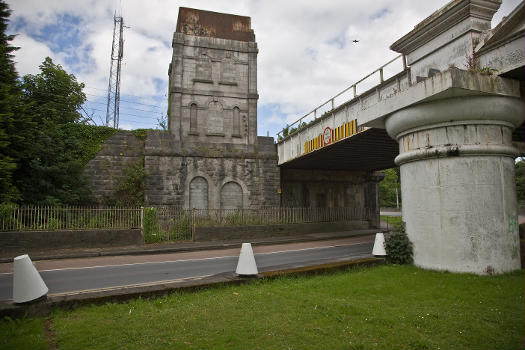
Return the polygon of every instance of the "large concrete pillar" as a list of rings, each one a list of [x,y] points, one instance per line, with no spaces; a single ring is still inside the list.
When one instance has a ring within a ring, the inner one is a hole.
[[[416,265],[425,268],[482,274],[502,273],[520,268],[517,208],[514,175],[514,159],[516,152],[511,139],[512,130],[522,122],[525,111],[523,102],[517,98],[497,96],[472,96],[445,99],[418,104],[401,110],[388,117],[386,127],[389,135],[399,141],[400,155],[395,159],[401,170],[403,212],[407,233],[414,246],[414,260]]]

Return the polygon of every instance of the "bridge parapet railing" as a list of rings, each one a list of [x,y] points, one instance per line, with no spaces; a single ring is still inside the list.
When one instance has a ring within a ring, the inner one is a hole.
[[[277,140],[280,142],[292,136],[305,127],[319,119],[323,118],[331,114],[338,107],[348,101],[358,98],[362,94],[375,86],[383,84],[387,78],[386,76],[392,76],[401,72],[407,69],[406,60],[405,55],[399,55],[340,92],[295,121],[287,126],[282,130],[277,133]],[[371,79],[378,76],[379,80],[373,80]]]

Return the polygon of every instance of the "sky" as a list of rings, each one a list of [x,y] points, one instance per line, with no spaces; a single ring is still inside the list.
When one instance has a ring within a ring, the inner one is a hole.
[[[39,66],[47,55],[84,84],[87,101],[84,107],[97,125],[105,125],[111,48],[113,35],[113,17],[116,12],[124,18],[124,55],[121,73],[121,94],[119,128],[124,129],[159,128],[159,121],[167,111],[168,67],[172,56],[171,41],[175,30],[179,6],[249,16],[259,49],[258,60],[258,135],[273,136],[282,129],[398,55],[388,47],[410,31],[418,23],[448,2],[448,0],[285,0],[147,0],[6,0],[12,11],[8,34],[18,34],[12,44],[19,47],[15,57],[17,71],[20,76],[39,73]],[[493,18],[493,27],[518,4],[520,0],[503,0],[503,4]],[[401,70],[401,61],[397,60],[385,69],[385,79]],[[358,86],[358,93],[376,84],[379,78],[375,75]]]

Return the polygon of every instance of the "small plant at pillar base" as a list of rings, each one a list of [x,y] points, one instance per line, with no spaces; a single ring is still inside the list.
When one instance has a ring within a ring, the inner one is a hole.
[[[409,239],[406,233],[405,228],[405,223],[401,222],[400,224],[396,225],[392,232],[388,235],[385,241],[385,249],[387,254],[387,258],[388,262],[395,264],[413,264],[413,249],[412,244]]]

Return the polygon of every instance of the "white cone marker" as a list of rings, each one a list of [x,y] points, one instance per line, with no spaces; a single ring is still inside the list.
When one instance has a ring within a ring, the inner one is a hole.
[[[13,287],[13,301],[16,303],[22,303],[34,300],[48,293],[48,288],[27,254],[14,257]]]
[[[386,256],[387,254],[384,247],[384,242],[385,242],[383,233],[376,233],[375,240],[373,248],[372,255],[377,256]]]
[[[239,258],[236,270],[236,274],[246,276],[250,276],[257,275],[258,271],[257,267],[252,248],[250,243],[243,243],[241,249]]]

